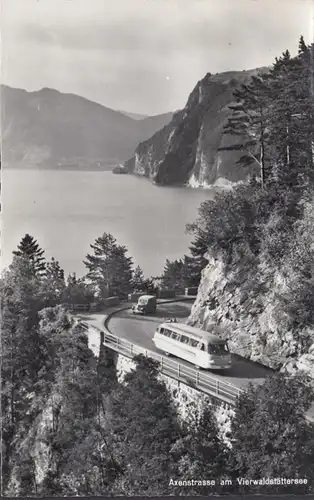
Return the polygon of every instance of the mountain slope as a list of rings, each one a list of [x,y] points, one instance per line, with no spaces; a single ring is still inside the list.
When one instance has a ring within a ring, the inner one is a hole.
[[[141,143],[136,150],[135,155],[124,164],[130,173],[149,177],[153,181],[160,185],[175,184],[188,184],[194,186],[205,186],[214,184],[219,179],[226,179],[233,182],[243,180],[247,174],[245,170],[235,165],[237,155],[233,152],[218,152],[218,148],[227,143],[228,139],[222,135],[223,127],[230,112],[227,106],[233,102],[233,91],[238,85],[247,81],[260,69],[238,72],[228,72],[215,75],[207,74],[196,86],[192,92],[184,109],[175,113],[170,123],[148,140]]]
[[[137,113],[128,112],[123,110],[116,110],[119,112],[129,117],[134,119],[135,120],[141,120],[148,117],[150,115],[146,115]]]
[[[168,118],[153,117],[148,127],[144,120],[137,121],[123,114],[73,94],[65,94],[46,88],[36,92],[29,92],[2,85],[1,89],[2,99],[2,134],[4,163],[10,166],[17,164],[21,166],[36,165],[52,167],[72,166],[74,168],[88,168],[94,166],[103,166],[122,162],[132,155],[137,144],[151,136]]]

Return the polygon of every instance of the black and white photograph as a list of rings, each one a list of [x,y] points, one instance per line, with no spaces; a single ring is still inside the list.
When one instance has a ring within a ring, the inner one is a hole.
[[[1,418],[0,497],[162,497],[297,498],[314,494],[314,0],[0,0],[1,78],[1,251],[0,288]]]

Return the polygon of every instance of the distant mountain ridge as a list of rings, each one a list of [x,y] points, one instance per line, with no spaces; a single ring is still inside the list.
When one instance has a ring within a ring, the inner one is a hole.
[[[149,138],[172,118],[172,113],[136,120],[120,112],[116,111],[74,94],[65,94],[53,89],[44,88],[38,91],[32,92],[1,85],[1,122],[3,161],[4,166],[10,167],[17,166],[22,167],[33,166],[53,168],[105,168],[123,162],[133,154],[138,143]]]
[[[234,100],[233,93],[238,86],[249,81],[251,77],[269,68],[257,68],[252,70],[240,71],[230,71],[213,75],[209,73],[196,84],[188,99],[186,106],[181,110],[175,113],[171,121],[155,133],[153,137],[141,143],[137,148],[134,156],[125,163],[125,168],[131,173],[147,177],[157,184],[162,185],[188,185],[194,187],[220,186],[245,180],[249,171],[235,164],[242,152],[226,151],[219,151],[220,147],[227,145],[230,139],[223,135],[223,128],[230,113],[229,106]]]
[[[144,114],[142,114],[130,112],[122,110],[116,110],[119,112],[134,119],[135,120],[141,120],[148,117],[150,115]]]

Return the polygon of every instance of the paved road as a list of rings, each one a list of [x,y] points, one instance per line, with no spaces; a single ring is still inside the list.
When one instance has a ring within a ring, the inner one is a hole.
[[[112,334],[157,353],[161,353],[155,347],[152,340],[156,326],[167,318],[175,317],[179,320],[184,321],[189,314],[192,305],[184,302],[159,305],[156,315],[152,316],[141,316],[133,315],[131,311],[127,310],[116,314],[108,321],[108,327]],[[265,378],[273,372],[267,368],[234,355],[232,368],[224,374],[220,372],[214,371],[208,372],[222,380],[227,381],[240,388],[245,387],[251,382],[254,384],[262,383]],[[180,360],[181,363],[194,367],[190,363]]]

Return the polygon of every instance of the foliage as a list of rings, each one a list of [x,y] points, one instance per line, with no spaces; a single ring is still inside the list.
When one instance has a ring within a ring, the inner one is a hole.
[[[158,380],[158,367],[156,362],[141,355],[134,359],[137,363],[136,369],[126,375],[125,380],[125,385],[121,385],[109,398],[106,431],[116,458],[123,472],[115,483],[114,490],[117,494],[134,495],[146,495],[167,494],[169,479],[174,466],[170,451],[172,446],[178,437],[180,432],[177,415],[171,397],[164,384]]]
[[[258,387],[250,386],[247,392],[241,395],[235,409],[235,415],[232,421],[230,436],[232,447],[230,458],[230,474],[234,479],[241,477],[254,479],[283,477],[284,478],[307,478],[309,485],[313,479],[313,472],[312,467],[314,455],[314,426],[306,421],[305,415],[314,400],[313,390],[307,378],[301,375],[293,377],[275,374]],[[282,487],[273,485],[269,487],[265,486],[254,487],[254,492],[258,493],[259,491],[275,493],[284,492],[294,493],[307,492],[309,486],[298,486]]]
[[[96,239],[94,244],[90,245],[94,253],[86,256],[84,263],[88,270],[87,276],[98,288],[100,297],[104,298],[117,295],[123,297],[130,291],[132,282],[132,259],[127,256],[127,248],[122,245],[118,245],[117,240],[109,233],[104,233],[102,236]]]
[[[314,99],[313,79],[314,75],[313,58],[314,44],[307,46],[301,36],[298,56],[292,58],[289,52],[285,51],[280,58],[277,58],[271,70],[252,78],[249,84],[245,84],[234,92],[235,104],[230,106],[231,114],[225,126],[224,133],[238,140],[220,149],[227,150],[241,150],[243,154],[239,161],[243,165],[253,164],[259,168],[259,179],[261,186],[266,188],[272,182],[302,190],[313,178],[313,149],[314,127],[313,123]],[[257,172],[254,167],[252,173]]]
[[[61,297],[62,303],[70,305],[83,304],[89,305],[96,300],[95,297],[96,293],[94,285],[87,283],[86,278],[77,278],[75,273],[73,273],[68,275],[66,282],[66,286],[63,288],[63,292]]]
[[[187,481],[198,480],[215,480],[216,486],[184,486],[177,489],[177,493],[189,495],[209,495],[220,490],[219,485],[220,479],[224,477],[226,469],[227,451],[225,445],[219,436],[217,423],[211,407],[205,404],[201,411],[194,409],[190,415],[188,420],[183,426],[181,438],[175,444],[172,451],[176,464],[176,477],[181,478]]]
[[[156,292],[156,288],[154,284],[152,279],[148,279],[144,277],[144,274],[140,266],[138,266],[134,269],[132,277],[132,288],[134,292],[154,293]]]
[[[24,257],[28,259],[32,263],[33,267],[35,273],[41,275],[45,273],[45,258],[43,257],[44,251],[39,246],[36,240],[30,235],[26,234],[22,239],[18,246],[18,250],[14,251],[13,250],[13,254],[19,257]]]
[[[66,286],[65,282],[64,273],[63,269],[60,266],[59,262],[52,258],[51,261],[46,263],[46,269],[44,278],[42,281],[41,289],[45,302],[45,307],[52,307],[62,303],[64,299]]]

